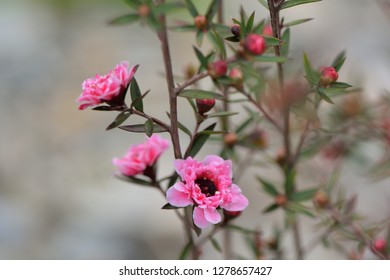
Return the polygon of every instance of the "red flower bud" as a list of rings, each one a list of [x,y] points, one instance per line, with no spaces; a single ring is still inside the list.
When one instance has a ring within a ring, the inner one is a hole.
[[[278,206],[282,207],[286,206],[286,205],[288,201],[288,199],[286,195],[279,194],[275,196],[275,202]]]
[[[387,245],[387,241],[385,239],[381,238],[377,239],[376,239],[373,244],[374,249],[378,251],[383,252],[386,250]]]
[[[209,64],[208,69],[208,74],[214,79],[216,79],[226,75],[227,71],[227,64],[226,62],[222,60],[219,60]]]
[[[268,139],[267,134],[264,130],[256,128],[255,130],[250,133],[249,138],[250,141],[252,145],[261,149],[265,149],[268,145]]]
[[[207,19],[204,15],[199,15],[195,17],[194,22],[194,23],[198,30],[203,30],[207,29],[208,24]]]
[[[229,147],[233,147],[237,142],[238,138],[237,134],[233,132],[231,132],[227,133],[224,137],[224,141],[225,145]]]
[[[326,86],[327,86],[336,81],[337,81],[338,77],[338,74],[334,67],[322,67],[321,70],[321,76],[320,81],[321,85]]]
[[[214,107],[215,103],[215,99],[196,99],[196,104],[198,109],[198,113],[201,115],[203,115],[209,111]]]
[[[320,190],[316,192],[313,198],[313,203],[319,208],[325,208],[329,203],[329,199],[327,194],[323,191]]]
[[[140,5],[138,8],[138,12],[139,16],[143,17],[147,17],[150,13],[150,9],[148,5],[144,4]]]
[[[224,223],[226,223],[231,220],[237,218],[240,214],[241,216],[242,211],[231,211],[223,210],[224,218]]]
[[[262,34],[268,36],[273,36],[273,32],[272,28],[270,24],[269,24],[264,27],[263,32]]]
[[[254,55],[259,55],[263,54],[266,49],[266,43],[264,39],[261,35],[255,34],[249,34],[246,39],[244,43],[244,46],[246,50],[250,53]]]
[[[239,38],[240,38],[240,25],[238,24],[233,24],[231,28],[231,31],[233,35]]]
[[[242,89],[243,83],[243,75],[242,71],[238,68],[232,68],[228,76],[232,79],[232,81],[231,86],[232,86],[239,90]]]

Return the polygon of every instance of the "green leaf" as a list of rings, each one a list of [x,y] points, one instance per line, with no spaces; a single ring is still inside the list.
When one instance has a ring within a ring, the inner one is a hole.
[[[269,213],[279,208],[279,204],[278,206],[276,203],[274,203],[265,208],[262,212],[265,213]]]
[[[222,253],[222,251],[221,247],[218,242],[215,238],[210,238],[211,243],[213,246],[218,252]]]
[[[193,48],[198,59],[201,65],[204,69],[207,69],[208,65],[208,60],[206,58],[202,53],[197,47],[193,46]]]
[[[99,106],[92,108],[92,110],[101,111],[112,111],[114,110],[111,106],[101,105],[103,106]]]
[[[183,3],[177,2],[173,3],[166,3],[155,6],[153,10],[155,14],[168,14],[182,9],[186,7],[182,4]]]
[[[312,188],[314,189],[310,189],[298,192],[292,193],[290,196],[290,200],[298,202],[312,199],[314,195],[318,190],[318,188]]]
[[[121,175],[115,175],[116,178],[122,181],[123,181],[140,185],[146,186],[150,186],[152,185],[151,182],[134,177],[127,176]]]
[[[132,107],[141,112],[143,112],[143,102],[141,97],[142,95],[139,87],[137,82],[135,78],[133,78],[130,85],[130,92],[132,103]]]
[[[263,37],[265,41],[267,46],[272,46],[279,45],[279,40],[276,38],[268,36],[263,36]]]
[[[314,70],[313,69],[307,56],[305,52],[304,55],[304,69],[306,77],[306,78],[312,86],[316,85],[318,83],[319,79],[319,74]]]
[[[269,194],[273,197],[274,197],[279,194],[279,193],[276,188],[273,184],[263,179],[258,176],[257,175],[257,180],[260,181],[265,192]]]
[[[178,207],[174,206],[169,203],[168,203],[164,205],[161,209],[167,210],[174,209],[180,209],[180,207]]]
[[[352,87],[352,85],[342,82],[333,82],[330,86],[330,88],[336,88],[345,89],[351,87]]]
[[[226,228],[240,232],[244,234],[259,234],[259,232],[252,230],[241,227],[236,225],[230,224],[229,223],[226,227]]]
[[[183,248],[179,256],[179,260],[185,260],[187,257],[189,253],[193,246],[193,244],[190,240]]]
[[[148,93],[149,95],[150,90],[149,90],[147,91],[143,94],[137,98],[133,101],[132,102],[130,105],[130,108],[136,107],[133,105],[141,101],[145,98]]]
[[[226,98],[222,95],[214,92],[209,91],[194,89],[188,89],[180,92],[178,96],[183,97],[189,98],[204,99],[212,99],[223,100]]]
[[[138,124],[134,125],[130,125],[120,126],[119,128],[126,131],[138,133],[146,133],[145,124]],[[155,133],[159,133],[168,131],[167,129],[159,125],[155,124],[153,124],[153,132]]]
[[[118,114],[116,118],[106,129],[107,130],[109,130],[117,127],[123,123],[123,122],[127,120],[127,119],[131,114],[131,112],[126,110]]]
[[[264,20],[260,21],[253,29],[252,27],[252,33],[262,34],[265,26],[266,21]]]
[[[108,24],[116,25],[120,25],[129,24],[136,22],[141,17],[137,14],[129,14],[121,16],[120,16],[109,21]]]
[[[213,0],[210,5],[205,16],[208,22],[211,22],[213,18],[217,12],[218,11],[218,7],[219,3],[221,0]]]
[[[290,1],[285,1],[282,6],[282,9],[285,9],[293,7],[299,5],[315,2],[318,2],[322,0],[288,0]]]
[[[253,11],[253,12],[249,18],[246,24],[246,32],[247,34],[251,33],[253,26],[255,14],[255,11]]]
[[[226,131],[211,131],[205,130],[198,133],[199,134],[206,134],[210,135],[221,134],[225,134],[228,132]]]
[[[205,35],[204,31],[200,30],[199,29],[196,33],[196,42],[198,46],[201,46],[203,41],[204,33]]]
[[[207,115],[207,118],[222,117],[230,116],[238,114],[238,112],[222,111],[223,112],[218,112],[212,113]]]
[[[230,36],[225,38],[224,39],[230,42],[240,42],[240,38],[233,35],[234,36]]]
[[[213,30],[214,31],[212,31],[208,33],[210,36],[211,41],[213,44],[218,50],[221,55],[221,59],[225,59],[226,57],[226,50],[224,42],[222,38],[218,33]]]
[[[287,59],[287,57],[271,56],[266,56],[260,55],[262,56],[257,56],[253,57],[254,62],[255,61],[262,62],[269,62],[284,63]]]
[[[207,140],[209,138],[210,134],[203,134],[200,133],[196,134],[191,148],[190,149],[188,153],[189,154],[185,156],[187,157],[188,156],[194,157],[200,150],[203,146]],[[207,131],[213,131],[216,125],[216,123],[213,123],[204,130]]]
[[[153,119],[149,119],[145,121],[144,126],[146,135],[150,137],[153,135],[154,129],[154,124],[152,120]]]
[[[135,9],[139,8],[137,7],[142,3],[138,0],[123,0],[124,2],[132,8]]]
[[[267,10],[269,9],[268,4],[266,0],[258,0],[258,2],[264,6]]]
[[[322,99],[327,102],[331,104],[335,104],[327,95],[325,92],[325,89],[323,88],[318,88],[316,92],[318,93],[321,98]]]
[[[193,0],[185,0],[185,2],[189,11],[193,18],[194,17],[195,17],[199,15],[198,11],[197,10],[192,1]]]
[[[288,28],[283,32],[282,37],[281,54],[284,57],[288,57],[290,42],[290,29]]]
[[[315,218],[315,216],[310,210],[310,209],[303,205],[295,202],[290,202],[287,207],[288,209],[289,210],[299,214],[303,214],[309,217]]]
[[[177,31],[185,32],[190,31],[196,31],[197,29],[198,28],[194,25],[179,25],[175,26],[169,27],[170,30]]]
[[[297,25],[308,22],[309,21],[313,20],[313,18],[304,18],[306,19],[302,19],[296,20],[286,23],[283,24],[283,27],[289,27]]]
[[[294,188],[295,182],[296,172],[295,170],[291,170],[287,175],[286,173],[286,178],[284,186],[286,195],[287,195],[289,198],[292,193]]]
[[[336,71],[339,71],[344,63],[346,59],[346,53],[344,50],[338,54],[334,60],[331,65]]]

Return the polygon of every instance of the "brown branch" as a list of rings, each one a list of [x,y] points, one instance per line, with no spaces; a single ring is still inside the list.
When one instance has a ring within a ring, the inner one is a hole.
[[[170,130],[169,130],[171,137],[175,156],[176,160],[182,158],[180,146],[178,127],[177,99],[175,90],[173,73],[168,38],[166,22],[166,18],[163,14],[160,18],[161,27],[158,32],[158,36],[160,40],[163,57],[165,68],[166,79],[168,88],[169,95],[170,113]],[[162,0],[159,2],[162,4],[166,1]]]

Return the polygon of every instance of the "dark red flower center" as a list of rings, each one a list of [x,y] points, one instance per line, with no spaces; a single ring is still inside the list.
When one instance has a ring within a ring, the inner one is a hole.
[[[195,180],[195,182],[199,187],[202,193],[206,195],[206,197],[213,196],[214,196],[217,189],[217,188],[213,182],[213,181],[210,180],[206,178],[199,178]]]

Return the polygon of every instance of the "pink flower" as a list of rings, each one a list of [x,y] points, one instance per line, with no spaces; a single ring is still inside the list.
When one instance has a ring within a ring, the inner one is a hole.
[[[252,33],[253,34],[249,34],[246,39],[244,45],[245,49],[250,53],[254,55],[260,55],[264,53],[266,49],[266,43],[264,38],[260,35]]]
[[[108,74],[101,76],[97,75],[93,78],[86,79],[82,84],[82,91],[81,95],[77,98],[76,102],[80,104],[79,107],[80,110],[86,109],[86,108],[98,105],[104,102],[108,103],[110,105],[122,105],[127,88],[137,70],[138,65],[133,66],[129,71],[128,67],[129,63],[126,61],[122,61],[120,64],[116,65],[115,69],[111,70]]]
[[[221,208],[228,211],[243,211],[248,205],[248,200],[241,192],[240,188],[236,185],[232,183],[232,162],[215,155],[209,155],[201,162],[189,157],[185,160],[175,160],[175,168],[183,182],[178,182],[168,189],[167,194],[167,199],[170,204],[177,207],[185,207],[190,205],[194,205],[193,218],[195,225],[201,228],[205,228],[212,224],[218,224],[221,220],[221,216],[217,209]]]
[[[384,252],[386,249],[387,245],[387,241],[383,238],[379,238],[375,240],[373,244],[373,247],[378,251]]]
[[[140,144],[131,146],[127,153],[124,157],[120,158],[113,158],[113,164],[118,167],[119,171],[124,175],[129,176],[134,176],[138,174],[142,174],[146,169],[148,167],[153,166],[162,153],[168,148],[169,142],[156,134],[154,134],[144,143]]]

